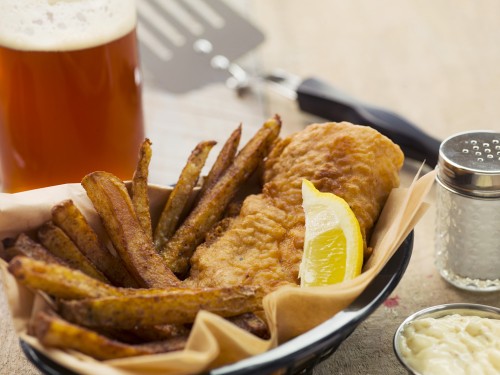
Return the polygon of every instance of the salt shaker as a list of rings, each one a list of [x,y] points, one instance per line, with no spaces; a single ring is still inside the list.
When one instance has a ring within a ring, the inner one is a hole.
[[[437,169],[437,206],[435,243],[436,247],[436,265],[443,278],[457,287],[468,290],[483,291],[500,290],[500,133],[491,131],[474,131],[456,134],[443,141],[440,147]]]

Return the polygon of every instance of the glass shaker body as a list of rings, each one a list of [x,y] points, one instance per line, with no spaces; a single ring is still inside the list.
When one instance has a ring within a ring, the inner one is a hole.
[[[453,285],[463,289],[479,291],[487,291],[500,290],[500,133],[483,131],[462,133],[453,136],[444,141],[441,146],[437,170],[437,206],[435,243],[436,249],[436,265],[442,277]]]

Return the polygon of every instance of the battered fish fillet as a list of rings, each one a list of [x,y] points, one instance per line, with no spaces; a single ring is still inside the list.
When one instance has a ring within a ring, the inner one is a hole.
[[[280,141],[273,149],[265,164],[263,190],[261,194],[248,196],[244,201],[239,215],[224,224],[226,229],[223,233],[198,247],[191,260],[190,276],[184,281],[187,285],[198,286],[260,285],[267,293],[284,284],[297,284],[299,267],[302,255],[304,238],[304,215],[302,207],[301,182],[302,178],[310,179],[320,191],[335,193],[345,199],[351,207],[359,221],[363,236],[366,244],[374,224],[391,190],[399,185],[399,173],[404,158],[400,148],[387,138],[371,128],[344,123],[311,124],[306,129]]]

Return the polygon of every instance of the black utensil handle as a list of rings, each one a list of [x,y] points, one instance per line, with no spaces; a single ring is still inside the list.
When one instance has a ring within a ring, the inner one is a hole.
[[[433,168],[437,163],[439,151],[440,141],[430,136],[414,125],[400,116],[392,112],[367,105],[341,92],[324,81],[314,78],[310,78],[303,81],[297,89],[298,101],[301,110],[332,121],[347,121],[355,124],[371,126],[392,140],[400,146],[407,157],[420,161],[424,161]]]

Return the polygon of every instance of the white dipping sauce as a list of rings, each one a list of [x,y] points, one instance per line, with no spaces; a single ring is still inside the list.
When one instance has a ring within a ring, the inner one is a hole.
[[[445,374],[462,375],[496,375],[500,374],[500,320],[473,316],[464,316],[457,314],[436,318],[422,318],[411,322],[403,329],[400,345],[400,352],[410,367],[422,374],[429,375]]]

